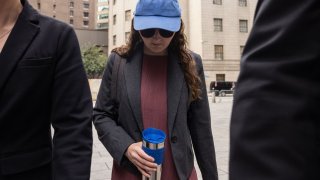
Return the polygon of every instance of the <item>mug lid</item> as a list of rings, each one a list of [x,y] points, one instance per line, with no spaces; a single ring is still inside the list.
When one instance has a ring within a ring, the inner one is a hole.
[[[160,129],[152,128],[148,128],[146,129],[142,132],[143,140],[150,143],[158,144],[164,142],[166,137],[165,133],[161,130]]]

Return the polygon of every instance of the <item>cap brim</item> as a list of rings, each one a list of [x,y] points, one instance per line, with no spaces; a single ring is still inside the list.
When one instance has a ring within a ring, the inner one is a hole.
[[[154,28],[164,29],[170,31],[175,32],[179,31],[181,23],[181,18],[179,17],[172,17],[154,16],[134,16],[134,29],[136,30],[140,30]]]

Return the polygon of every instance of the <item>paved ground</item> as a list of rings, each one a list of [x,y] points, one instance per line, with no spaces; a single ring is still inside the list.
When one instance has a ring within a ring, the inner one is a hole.
[[[229,144],[229,126],[231,109],[233,98],[231,97],[216,97],[216,101],[214,104],[212,101],[212,97],[209,96],[210,108],[211,112],[212,124],[212,128],[215,144],[219,178],[221,180],[228,180],[228,166]],[[92,162],[91,175],[91,180],[109,180],[111,176],[112,162],[112,158],[98,139],[95,130],[94,133],[93,156]],[[196,167],[198,174],[199,180],[203,179],[199,175],[200,175],[198,167]]]

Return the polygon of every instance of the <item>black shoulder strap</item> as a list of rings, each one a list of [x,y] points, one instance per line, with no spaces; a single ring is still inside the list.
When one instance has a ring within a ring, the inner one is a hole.
[[[116,54],[115,53],[115,57],[113,66],[112,71],[111,88],[111,99],[118,101],[118,87],[120,83],[121,78],[119,78],[119,74],[120,76],[123,71],[124,65],[124,60],[120,55]]]

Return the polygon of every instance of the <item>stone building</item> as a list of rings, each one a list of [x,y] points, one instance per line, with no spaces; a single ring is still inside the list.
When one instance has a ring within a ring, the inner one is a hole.
[[[211,81],[236,81],[239,73],[240,57],[252,26],[254,13],[257,0],[179,0],[182,11],[182,18],[186,27],[185,32],[187,35],[189,43],[189,48],[202,56],[206,75],[207,85]],[[119,46],[125,43],[129,35],[131,24],[135,7],[138,0],[111,0],[109,3],[109,17],[110,21],[109,28],[109,52],[115,47]]]
[[[78,38],[81,47],[87,46],[94,45],[100,46],[107,54],[108,50],[108,17],[109,13],[108,0],[50,0],[29,0],[30,4],[42,14],[59,20],[64,22],[68,24],[74,28]]]

